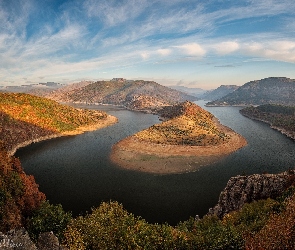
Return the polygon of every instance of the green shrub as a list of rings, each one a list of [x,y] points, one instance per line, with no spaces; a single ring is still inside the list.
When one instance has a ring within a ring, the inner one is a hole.
[[[27,229],[31,238],[35,241],[38,239],[39,234],[52,231],[61,241],[63,238],[63,234],[66,227],[72,218],[71,213],[64,211],[61,205],[53,205],[46,201],[41,204],[39,208],[34,211],[32,215],[27,222]]]
[[[185,240],[181,232],[166,224],[161,225],[148,223],[140,217],[136,217],[132,214],[127,212],[122,205],[116,202],[110,202],[108,203],[103,203],[97,208],[92,210],[92,213],[87,215],[84,217],[81,216],[71,221],[65,233],[65,244],[70,249],[185,249],[182,247]]]

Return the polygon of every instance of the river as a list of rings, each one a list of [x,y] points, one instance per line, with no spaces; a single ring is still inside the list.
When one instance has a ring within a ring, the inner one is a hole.
[[[243,116],[239,112],[240,107],[204,107],[204,101],[195,102],[215,115],[224,125],[228,126],[245,137],[248,142],[247,146],[224,158],[219,162],[202,168],[196,172],[180,174],[158,175],[125,170],[118,167],[109,161],[111,146],[118,141],[134,133],[159,122],[158,117],[154,115],[130,111],[111,106],[86,106],[93,109],[102,109],[119,119],[118,123],[109,127],[75,136],[58,138],[33,144],[17,151],[16,156],[20,158],[23,167],[26,173],[34,175],[37,182],[40,186],[40,190],[46,194],[47,198],[51,203],[63,205],[64,209],[72,211],[75,215],[82,214],[97,206],[103,201],[115,200],[121,203],[130,212],[143,218],[152,223],[160,223],[167,222],[173,225],[180,221],[186,220],[191,216],[206,214],[210,208],[216,204],[220,193],[225,186],[230,177],[238,175],[268,172],[269,173],[279,173],[295,166],[295,142],[261,122],[252,120]]]

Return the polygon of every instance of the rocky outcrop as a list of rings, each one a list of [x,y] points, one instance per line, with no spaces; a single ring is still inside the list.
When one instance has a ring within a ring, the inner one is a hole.
[[[40,234],[37,244],[35,245],[30,238],[28,232],[23,228],[19,229],[15,229],[10,231],[6,234],[4,234],[0,232],[0,249],[7,250],[15,249],[22,250],[66,250],[67,248],[60,245],[58,239],[52,232],[48,232]]]
[[[230,178],[224,190],[221,192],[218,203],[217,205],[209,210],[209,215],[216,215],[221,218],[226,214],[232,211],[240,209],[245,203],[249,203],[253,201],[262,199],[271,198],[276,198],[294,182],[295,175],[293,171],[289,171],[279,174],[256,174],[248,176],[238,176]]]

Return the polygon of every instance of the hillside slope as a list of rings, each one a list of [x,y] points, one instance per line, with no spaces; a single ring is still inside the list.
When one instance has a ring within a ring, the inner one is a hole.
[[[229,138],[215,123],[212,114],[193,103],[189,102],[185,102],[180,104],[164,108],[158,113],[163,117],[170,119],[159,124],[154,125],[147,129],[137,133],[135,136],[141,140],[148,141],[154,143],[162,144],[183,145],[206,146],[215,145],[228,140]]]
[[[207,103],[208,106],[213,105],[213,106],[217,105],[252,105],[273,104],[277,104],[293,106],[295,105],[295,80],[283,77],[271,77],[260,80],[257,80],[249,82],[245,84],[232,93],[229,94],[224,97],[212,102]]]
[[[62,88],[58,90],[48,97],[58,101],[67,102],[79,102],[93,104],[101,103],[104,104],[123,105],[130,109],[139,110],[151,109],[173,104],[187,100],[193,100],[196,98],[169,88],[152,81],[144,81],[140,80],[136,81],[132,81],[121,79],[120,80],[102,81],[95,82],[71,91],[66,91]]]
[[[267,104],[265,105],[261,105],[257,107],[248,107],[241,110],[240,111],[241,114],[252,119],[258,120],[270,124],[271,127],[279,131],[289,137],[295,140],[295,107],[288,106],[276,105]]]
[[[200,98],[204,99],[205,100],[216,100],[221,98],[233,92],[240,87],[236,85],[221,85],[216,89],[209,91],[203,94]]]
[[[98,127],[108,119],[108,115],[104,112],[91,110],[82,110],[59,104],[54,101],[40,97],[34,96],[28,94],[0,93],[0,142],[6,151],[12,151],[19,145],[28,141],[34,142],[42,137],[44,139],[64,134],[68,134],[70,131],[74,131],[84,126],[96,126]]]

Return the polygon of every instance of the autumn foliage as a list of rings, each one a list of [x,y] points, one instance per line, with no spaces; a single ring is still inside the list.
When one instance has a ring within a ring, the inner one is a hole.
[[[76,109],[69,106],[59,104],[56,102],[45,98],[19,93],[0,93],[0,142],[7,152],[8,151],[12,150],[15,146],[27,141],[37,140],[41,137],[49,137],[55,134],[59,134],[68,131],[74,130],[81,126],[92,125],[107,117],[106,113],[101,111]]]
[[[27,175],[24,172],[18,159],[17,158],[8,156],[5,151],[0,151],[0,231],[5,231],[23,226],[25,223],[26,217],[30,215],[32,211],[36,209],[45,198],[44,194],[38,190],[38,186],[35,181],[33,176]]]

